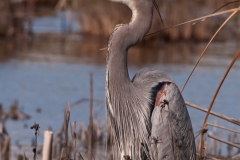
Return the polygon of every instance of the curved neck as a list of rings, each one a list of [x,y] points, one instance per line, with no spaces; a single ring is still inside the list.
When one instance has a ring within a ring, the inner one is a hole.
[[[131,21],[127,24],[123,25],[117,25],[114,30],[110,38],[108,46],[107,62],[106,73],[106,92],[107,112],[110,118],[110,122],[113,133],[114,139],[116,144],[118,148],[115,152],[118,157],[119,154],[119,157],[113,159],[123,159],[123,155],[128,155],[132,156],[132,152],[129,150],[133,143],[131,141],[131,136],[136,135],[132,129],[134,124],[139,124],[137,123],[130,122],[126,124],[127,120],[126,115],[132,115],[137,114],[133,111],[128,112],[134,102],[133,100],[137,100],[134,93],[135,89],[133,86],[129,77],[127,65],[127,57],[128,49],[132,46],[138,43],[146,35],[149,30],[151,26],[153,6],[152,8],[152,0],[118,0],[122,2],[128,2],[129,9],[132,9],[132,17]],[[143,137],[138,135],[137,139],[138,139],[136,152],[140,154],[140,142],[148,142]],[[143,128],[143,134],[148,135],[146,130],[145,132]],[[138,126],[137,128],[142,128]]]
[[[117,83],[118,85],[126,83],[131,83],[128,72],[127,63],[127,57],[128,49],[132,46],[133,46],[142,40],[143,38],[148,32],[151,26],[152,21],[153,9],[152,2],[147,4],[142,5],[140,4],[133,7],[129,6],[132,10],[132,17],[131,21],[127,24],[123,25],[117,25],[114,30],[110,38],[109,42],[108,49],[107,68],[109,76],[109,81],[114,81],[115,85]]]

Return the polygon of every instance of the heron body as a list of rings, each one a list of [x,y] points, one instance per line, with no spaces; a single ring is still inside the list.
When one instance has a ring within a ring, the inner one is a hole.
[[[111,126],[114,144],[114,159],[128,159],[134,160],[139,159],[146,160],[175,159],[186,160],[195,159],[196,156],[194,136],[189,115],[183,99],[179,90],[175,83],[165,74],[157,70],[143,69],[136,74],[132,80],[129,77],[127,63],[127,57],[128,49],[142,40],[149,30],[151,26],[153,13],[153,0],[113,0],[126,4],[132,11],[132,20],[127,24],[121,24],[116,26],[109,40],[108,48],[106,74],[106,95],[107,113]]]

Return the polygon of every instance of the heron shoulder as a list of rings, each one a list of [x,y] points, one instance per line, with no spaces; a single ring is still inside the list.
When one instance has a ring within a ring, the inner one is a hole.
[[[171,78],[166,74],[158,70],[156,70],[148,68],[144,68],[142,69],[136,73],[132,80],[133,84],[136,85],[141,84],[142,86],[142,84],[153,87],[158,84],[162,82],[173,82]]]

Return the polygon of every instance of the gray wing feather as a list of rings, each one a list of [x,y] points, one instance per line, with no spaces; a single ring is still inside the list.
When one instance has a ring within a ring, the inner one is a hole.
[[[150,136],[151,146],[150,151],[153,159],[158,160],[166,159],[185,160],[196,160],[196,154],[195,141],[193,132],[191,122],[186,106],[179,90],[174,83],[170,83],[167,85],[165,85],[162,91],[163,94],[161,95],[157,101],[161,102],[154,109],[152,113],[151,120],[152,124],[151,137]],[[168,102],[168,104],[161,103],[164,101]]]
[[[196,160],[196,150],[195,141],[190,118],[183,98],[178,88],[174,82],[165,74],[157,70],[147,69],[146,68],[139,71],[134,77],[132,81],[135,87],[141,88],[142,94],[147,95],[146,92],[151,93],[148,95],[152,95],[153,89],[160,84],[167,84],[160,87],[161,92],[160,96],[152,97],[152,102],[145,105],[150,105],[155,106],[152,110],[150,117],[151,119],[150,133],[149,137],[150,145],[149,150],[152,160],[160,160],[164,159],[175,160]],[[161,103],[165,100],[169,103],[167,104]]]

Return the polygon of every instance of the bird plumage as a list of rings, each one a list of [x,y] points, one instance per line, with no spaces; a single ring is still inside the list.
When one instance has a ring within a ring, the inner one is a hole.
[[[111,126],[114,144],[114,159],[145,159],[157,160],[160,159],[195,159],[195,143],[190,119],[183,99],[177,87],[171,79],[165,74],[155,70],[145,69],[140,70],[131,81],[129,77],[127,65],[127,57],[128,49],[142,40],[149,30],[151,25],[153,10],[153,5],[151,0],[116,0],[123,2],[134,12],[131,21],[127,24],[121,24],[116,26],[109,40],[108,48],[106,74],[106,97],[107,115]]]

